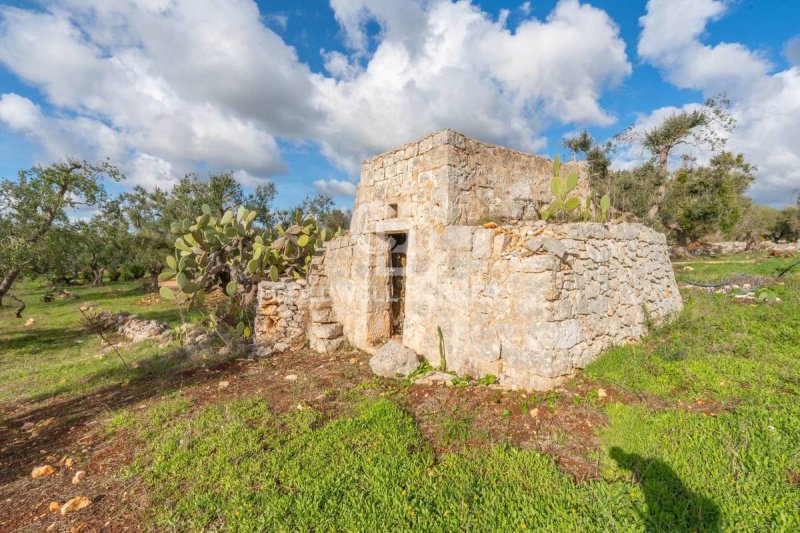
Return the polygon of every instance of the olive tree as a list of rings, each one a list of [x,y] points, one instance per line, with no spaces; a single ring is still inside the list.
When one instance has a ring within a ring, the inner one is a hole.
[[[685,166],[678,170],[669,185],[664,204],[659,216],[663,225],[673,231],[679,246],[686,246],[690,240],[694,240],[703,235],[719,230],[725,232],[732,230],[739,221],[746,206],[743,194],[754,180],[755,167],[747,162],[742,154],[735,154],[728,152],[722,152],[711,159],[710,165],[694,167]]]
[[[0,305],[4,296],[10,292],[14,283],[21,274],[34,263],[43,252],[45,238],[54,226],[66,223],[71,209],[82,206],[92,206],[106,198],[104,180],[109,179],[117,181],[124,177],[119,170],[108,161],[97,163],[69,159],[63,162],[57,162],[45,167],[39,165],[20,171],[16,180],[4,179],[0,182]]]
[[[632,127],[616,137],[617,142],[625,144],[637,144],[650,153],[659,171],[661,180],[656,197],[648,212],[648,216],[651,220],[656,218],[665,200],[670,179],[668,168],[670,157],[675,149],[683,144],[714,151],[725,146],[728,134],[733,130],[734,120],[728,110],[730,103],[724,95],[708,99],[700,108],[688,109],[674,112],[653,128],[640,128]]]

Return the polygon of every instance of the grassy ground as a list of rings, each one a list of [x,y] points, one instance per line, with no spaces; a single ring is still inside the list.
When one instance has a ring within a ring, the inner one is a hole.
[[[82,391],[100,386],[132,379],[141,376],[146,370],[128,368],[111,352],[102,348],[100,338],[83,330],[80,325],[81,317],[78,306],[95,303],[95,310],[126,311],[173,325],[178,324],[178,315],[174,306],[166,303],[144,304],[139,302],[147,296],[137,282],[109,284],[97,287],[89,286],[69,287],[78,298],[58,298],[46,304],[40,299],[49,290],[35,280],[17,284],[16,292],[27,304],[23,319],[14,318],[14,301],[0,309],[0,402],[15,400],[34,400]],[[164,350],[151,343],[147,342],[121,349],[125,359],[130,363],[148,360],[159,361]],[[28,318],[35,320],[35,325],[27,325]]]
[[[347,353],[340,364],[313,383],[280,359],[241,367],[251,369],[176,391],[143,404],[131,404],[105,417],[103,438],[110,443],[134,442],[137,449],[112,475],[139,484],[145,503],[136,518],[137,524],[163,531],[451,531],[455,530],[622,531],[800,531],[800,277],[794,274],[767,288],[777,299],[740,304],[730,295],[682,288],[685,310],[672,324],[656,329],[641,343],[609,350],[563,390],[548,394],[526,395],[475,388],[411,387],[373,378]],[[789,260],[757,256],[706,259],[675,267],[679,279],[712,280],[742,273],[767,277]],[[13,390],[51,391],[44,376],[31,380],[15,369],[30,351],[18,346],[11,364],[0,367]],[[47,376],[60,376],[79,390],[99,369],[92,366],[60,368],[57,348],[49,352]],[[558,455],[542,452],[570,447],[583,455],[584,463],[597,465],[593,475],[579,482]],[[307,356],[309,376],[327,364]],[[68,353],[78,361],[81,350],[70,345]],[[291,371],[301,375],[295,382],[283,379]],[[269,381],[251,381],[251,375],[268,376]],[[449,396],[447,407],[433,401]],[[107,380],[132,378],[123,374]]]

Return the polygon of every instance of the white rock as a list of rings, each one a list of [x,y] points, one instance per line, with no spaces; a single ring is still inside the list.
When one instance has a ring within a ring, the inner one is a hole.
[[[371,358],[369,362],[370,367],[375,374],[380,376],[393,378],[399,375],[406,376],[415,370],[419,365],[419,360],[417,354],[412,350],[403,346],[395,341],[389,341],[380,348]]]

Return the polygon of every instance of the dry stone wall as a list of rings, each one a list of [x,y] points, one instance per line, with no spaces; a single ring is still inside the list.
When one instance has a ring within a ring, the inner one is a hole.
[[[605,348],[639,339],[648,320],[663,320],[682,308],[664,236],[638,224],[549,224],[531,222],[540,206],[550,202],[551,160],[476,141],[446,129],[365,161],[349,234],[327,243],[324,256],[314,258],[309,281],[309,341],[313,348],[324,353],[337,348],[346,338],[352,345],[373,353],[391,339],[439,365],[439,327],[442,331],[448,368],[475,377],[494,374],[506,388],[546,389],[590,361]],[[392,317],[392,278],[402,274],[404,301],[400,331]],[[583,165],[571,163],[564,170],[579,172],[578,194],[589,190]],[[405,248],[400,274],[389,266],[400,242]],[[502,226],[486,227],[481,223],[491,217]],[[264,294],[263,299],[278,300],[274,291]]]
[[[748,242],[744,241],[722,241],[709,243],[709,248],[712,253],[717,254],[741,253],[747,251]],[[800,241],[796,242],[780,242],[776,243],[771,241],[761,241],[758,247],[760,250],[771,251],[773,250],[783,252],[796,252],[800,251]]]
[[[437,365],[439,360],[437,327],[442,329],[448,368],[471,376],[496,375],[504,387],[546,390],[578,368],[582,368],[606,348],[637,340],[645,332],[647,320],[662,321],[681,309],[682,304],[671,266],[664,236],[640,224],[576,224],[546,225],[540,222],[489,229],[477,226],[451,226],[411,232],[402,343]],[[332,242],[326,252],[325,268],[333,308],[350,342],[366,351],[375,351],[386,338],[375,325],[388,320],[380,291],[382,282],[371,285],[368,280],[383,279],[381,269],[365,262],[358,239],[351,236]]]
[[[487,218],[518,220],[535,217],[537,207],[553,201],[549,186],[552,174],[552,161],[546,158],[471,139],[458,132],[448,129],[429,135],[418,141],[404,145],[364,161],[351,226],[351,234],[392,231],[400,226],[473,224]],[[570,162],[563,165],[562,173],[577,172],[581,178],[575,193],[586,193],[589,187],[584,163]]]
[[[300,348],[306,343],[306,333],[309,323],[309,293],[307,281],[303,279],[297,280],[287,280],[274,282],[264,281],[259,284],[258,293],[258,303],[255,321],[255,338],[256,342],[269,348],[273,351],[281,351],[291,348]]]

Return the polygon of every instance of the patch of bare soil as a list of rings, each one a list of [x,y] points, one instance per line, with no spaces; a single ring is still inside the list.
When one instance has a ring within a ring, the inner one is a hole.
[[[257,396],[265,398],[276,413],[310,406],[328,419],[346,413],[361,398],[383,396],[399,401],[415,416],[424,435],[438,454],[505,443],[554,455],[559,465],[579,482],[599,476],[597,429],[607,424],[600,405],[610,401],[643,402],[655,408],[668,406],[665,401],[635,396],[624,391],[598,385],[582,377],[570,381],[562,390],[536,394],[501,390],[488,386],[403,385],[396,381],[374,378],[369,369],[367,353],[346,350],[326,356],[306,351],[288,352],[260,360],[233,360],[212,367],[147,378],[78,395],[32,404],[0,404],[0,531],[135,531],[146,529],[148,502],[147,488],[134,477],[122,476],[122,470],[131,463],[143,444],[125,430],[109,436],[105,428],[111,412],[121,408],[145,410],[178,389],[194,411],[214,402]],[[92,501],[86,508],[62,515],[60,509],[65,502],[80,495]],[[685,408],[718,412],[725,407],[699,401]],[[50,464],[56,471],[49,476],[32,478],[33,468]],[[71,483],[78,470],[86,473],[78,484]]]

